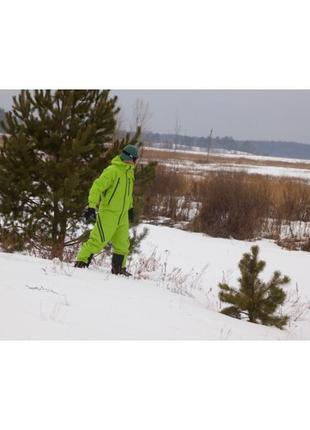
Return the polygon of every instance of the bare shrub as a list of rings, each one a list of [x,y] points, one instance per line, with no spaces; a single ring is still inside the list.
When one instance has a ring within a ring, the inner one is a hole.
[[[210,174],[203,185],[206,185],[202,196],[202,207],[197,217],[193,220],[192,225],[193,230],[206,233],[214,236],[225,237],[231,237],[243,240],[257,237],[263,229],[264,222],[269,213],[270,199],[270,193],[266,181],[263,177],[255,176],[237,172],[232,173],[222,172]]]
[[[272,194],[272,201],[271,216],[272,224],[269,229],[273,239],[277,240],[278,244],[289,249],[299,249],[308,250],[308,245],[310,238],[310,185],[305,181],[298,179],[281,178],[273,181],[271,190]]]
[[[307,318],[309,314],[310,308],[310,301],[303,301],[300,296],[299,291],[299,287],[296,282],[295,288],[288,293],[287,294],[286,304],[285,308],[285,312],[289,314],[290,316],[289,326],[294,326],[297,321],[301,321]]]
[[[277,241],[279,245],[292,249],[299,249],[308,250],[310,238],[310,185],[305,181],[298,179],[256,175],[249,174],[242,172],[208,172],[203,177],[162,166],[157,166],[156,178],[146,196],[145,209],[143,215],[145,219],[156,223],[161,222],[199,232],[203,232],[215,236],[248,239],[266,237]]]
[[[273,197],[276,203],[274,207],[275,211],[275,217],[288,222],[291,221],[297,221],[310,222],[310,187],[308,183],[302,180],[293,180],[281,179],[277,181],[277,187],[273,193]]]
[[[192,176],[173,170],[161,166],[157,166],[156,171],[156,176],[145,198],[145,201],[143,214],[144,218],[151,220],[155,220],[160,217],[168,218],[175,222],[187,219],[193,199],[192,186],[193,188],[193,180]]]
[[[202,279],[208,267],[208,265],[203,266],[199,272],[194,271],[194,269],[186,273],[179,267],[168,267],[169,252],[167,249],[163,255],[159,255],[157,250],[155,247],[150,256],[142,255],[130,262],[130,269],[135,279],[147,279],[155,281],[157,286],[165,288],[174,293],[184,295],[191,297],[194,297],[194,292],[200,291],[202,288]]]

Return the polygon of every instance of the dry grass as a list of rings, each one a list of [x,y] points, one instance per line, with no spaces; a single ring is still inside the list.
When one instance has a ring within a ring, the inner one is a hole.
[[[184,161],[191,161],[197,163],[222,164],[232,165],[230,164],[265,166],[283,167],[290,168],[310,170],[310,163],[304,162],[291,162],[279,160],[263,160],[247,158],[241,156],[229,157],[222,155],[218,155],[210,154],[209,159],[207,154],[203,153],[189,153],[177,151],[173,151],[155,150],[151,148],[144,148],[142,158],[147,161],[169,161],[173,160]]]
[[[310,239],[306,229],[301,231],[310,224],[310,186],[307,182],[297,179],[272,177],[235,172],[210,172],[202,177],[198,177],[173,170],[163,166],[158,166],[156,178],[147,196],[144,214],[145,218],[154,221],[160,217],[167,217],[167,223],[174,224],[185,222],[187,229],[221,237],[232,237],[240,240],[267,237],[277,240],[281,244],[292,249],[309,249]],[[193,205],[199,206],[196,216],[192,217],[193,211]],[[299,228],[299,235],[295,234],[296,224]],[[287,233],[283,238],[283,228]]]
[[[198,216],[194,218],[191,224],[191,228],[195,231],[204,232],[213,236],[222,237],[231,237],[243,240],[258,237],[262,231],[265,223],[265,219],[269,217],[270,203],[270,189],[262,176],[253,177],[244,173],[216,173],[208,176],[206,181],[204,181],[204,191],[200,196],[202,205]]]
[[[155,179],[152,184],[145,197],[143,216],[150,220],[155,220],[159,217],[169,218],[173,222],[184,220],[183,209],[186,211],[193,197],[193,192],[195,188],[195,183],[190,175],[180,174],[162,166],[157,166]]]

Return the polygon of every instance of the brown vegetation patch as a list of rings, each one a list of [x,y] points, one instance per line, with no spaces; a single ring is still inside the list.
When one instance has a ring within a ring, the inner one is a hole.
[[[161,217],[169,224],[180,224],[192,231],[202,232],[213,236],[224,237],[230,237],[243,240],[267,237],[275,240],[280,244],[291,249],[308,249],[310,241],[309,234],[310,228],[310,184],[300,179],[273,177],[249,174],[241,172],[208,172],[203,176],[192,175],[159,165],[157,169],[157,175],[146,197],[145,209],[143,214],[145,219],[155,221]]]
[[[197,163],[208,164],[236,164],[243,165],[266,166],[283,167],[310,170],[310,163],[304,162],[292,162],[280,160],[263,160],[251,158],[246,158],[241,156],[231,157],[220,155],[211,154],[208,158],[208,154],[199,152],[195,153],[194,152],[190,153],[177,151],[173,151],[155,150],[151,148],[144,148],[143,150],[142,159],[149,161],[167,161],[171,160],[186,161],[191,161]]]

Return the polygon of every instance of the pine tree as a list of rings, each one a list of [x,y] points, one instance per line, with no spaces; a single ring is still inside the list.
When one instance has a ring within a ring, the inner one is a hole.
[[[149,232],[149,231],[145,226],[140,234],[139,232],[138,234],[137,227],[132,228],[132,234],[130,238],[130,242],[129,253],[130,257],[128,258],[131,259],[134,254],[138,254],[141,252],[140,249],[141,243],[147,236]]]
[[[0,133],[2,133],[4,131],[2,125],[1,127],[1,122],[4,120],[5,112],[1,107],[0,109]]]
[[[125,144],[137,144],[140,131],[131,137],[127,135],[120,139],[115,139],[115,134],[118,112],[117,97],[110,97],[110,90],[38,90],[33,92],[22,90],[18,97],[14,97],[12,110],[6,114],[2,124],[5,131],[9,136],[4,138],[3,146],[0,150],[0,189],[1,239],[10,237],[12,250],[36,247],[49,250],[49,256],[62,258],[65,245],[71,244],[86,204],[90,185]]]
[[[266,263],[258,258],[259,250],[259,246],[253,246],[250,253],[245,253],[239,263],[239,268],[242,276],[238,279],[241,288],[237,289],[233,288],[224,283],[220,283],[219,299],[223,302],[231,304],[231,306],[224,308],[221,313],[240,319],[247,317],[248,321],[269,326],[275,326],[281,329],[286,325],[289,319],[288,315],[280,315],[276,314],[277,308],[285,302],[286,294],[280,286],[289,283],[290,279],[286,276],[282,276],[279,271],[275,271],[269,282],[266,283],[259,279],[259,274],[264,270]]]

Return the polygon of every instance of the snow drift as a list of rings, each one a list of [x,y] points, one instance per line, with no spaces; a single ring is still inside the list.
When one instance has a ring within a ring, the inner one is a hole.
[[[310,320],[309,315],[310,289],[307,272],[310,261],[310,253],[283,250],[270,241],[258,241],[261,251],[261,258],[267,261],[267,267],[264,273],[267,279],[274,270],[279,269],[292,279],[288,293],[291,298],[287,306],[294,317],[286,330],[280,330],[230,318],[219,313],[218,291],[217,284],[224,279],[234,284],[238,277],[238,264],[243,252],[248,251],[253,242],[246,242],[208,237],[202,234],[187,232],[171,228],[149,225],[150,231],[142,246],[142,254],[134,257],[129,266],[135,277],[128,279],[110,275],[108,258],[103,260],[103,264],[96,265],[87,270],[75,269],[70,264],[36,258],[19,254],[0,253],[1,274],[0,283],[0,339],[7,339],[159,339],[217,339],[221,340],[246,339],[310,339]]]

